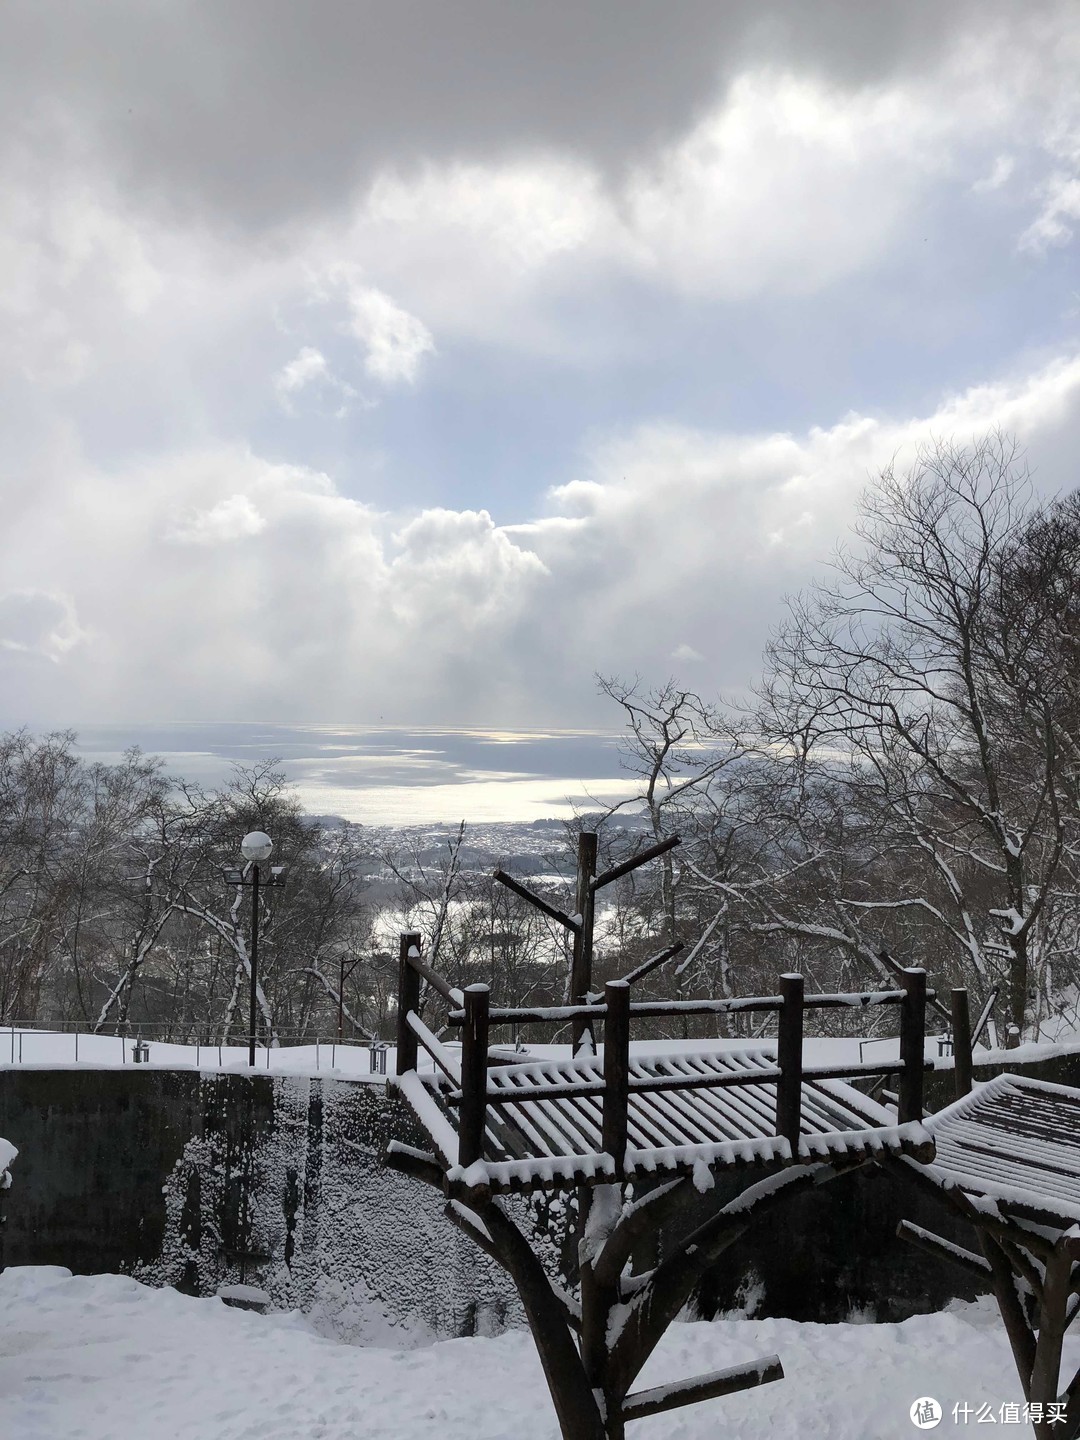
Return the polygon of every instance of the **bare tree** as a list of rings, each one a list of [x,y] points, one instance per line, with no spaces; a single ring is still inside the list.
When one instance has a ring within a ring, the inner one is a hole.
[[[813,799],[812,774],[836,783],[866,850],[855,883],[851,861],[859,855],[843,828],[817,860],[817,885],[840,920],[833,938],[868,958],[867,924],[914,911],[933,928],[972,978],[1005,980],[1013,1024],[1023,1029],[1033,976],[1039,971],[1038,925],[1060,877],[1067,836],[1062,710],[1053,697],[1056,683],[1038,657],[1049,641],[1047,619],[1022,602],[1015,581],[1017,538],[1035,522],[1028,480],[1015,445],[998,434],[965,447],[942,442],[922,452],[904,476],[889,468],[863,499],[858,549],[839,552],[832,579],[789,603],[789,616],[769,647],[759,720],[764,748],[803,769],[797,794]],[[813,922],[774,901],[773,925],[805,934]]]

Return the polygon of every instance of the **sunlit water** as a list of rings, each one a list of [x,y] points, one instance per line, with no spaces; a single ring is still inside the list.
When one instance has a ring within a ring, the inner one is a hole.
[[[620,770],[619,736],[596,731],[487,731],[464,729],[218,724],[78,726],[79,746],[86,759],[114,762],[132,745],[164,758],[169,773],[211,788],[227,780],[235,764],[247,765],[276,757],[308,813],[334,815],[365,824],[390,825],[514,822],[569,818],[578,810],[605,807],[636,795],[641,783]]]

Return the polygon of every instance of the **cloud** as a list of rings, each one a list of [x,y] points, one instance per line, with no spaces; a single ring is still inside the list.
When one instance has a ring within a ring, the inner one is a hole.
[[[971,187],[973,192],[978,194],[991,192],[999,189],[1007,183],[1016,168],[1016,160],[1014,156],[1007,154],[1002,154],[995,157],[991,170],[985,175],[974,182]]]
[[[323,353],[312,346],[306,346],[274,376],[273,385],[282,409],[289,415],[296,415],[295,401],[302,392],[311,391],[336,396],[337,406],[333,413],[338,418],[343,418],[348,412],[350,402],[359,398],[354,388],[333,374]],[[360,400],[363,408],[373,408],[374,401]]]
[[[672,0],[664,6],[628,6],[621,0],[590,0],[590,4],[511,5],[502,0],[425,1],[393,8],[363,0],[323,0],[317,7],[297,7],[292,0],[194,0],[182,10],[122,0],[74,12],[60,0],[17,0],[0,57],[0,137],[36,129],[39,150],[57,116],[138,196],[172,224],[187,215],[201,226],[256,234],[337,211],[386,164],[408,163],[419,154],[444,162],[464,154],[492,162],[539,147],[580,153],[606,174],[617,174],[631,159],[687,130],[730,77],[767,59],[856,87],[932,66],[975,25],[984,29],[1009,8],[988,0],[909,0],[901,7],[851,5],[850,1],[761,0]],[[1047,5],[1029,0],[1016,26],[1030,29]]]
[[[1018,242],[1019,248],[1040,255],[1052,246],[1063,246],[1073,238],[1074,230],[1068,222],[1080,219],[1080,176],[1057,171],[1043,186],[1043,203],[1038,215],[1022,233]]]
[[[595,669],[665,673],[672,661],[694,665],[699,686],[744,686],[782,591],[804,584],[846,528],[859,487],[897,453],[930,434],[968,436],[998,423],[1027,437],[1047,479],[1069,480],[1064,461],[1077,429],[1077,365],[1055,293],[1054,252],[1073,242],[1080,211],[1080,28],[1072,4],[915,0],[899,8],[782,0],[642,6],[510,6],[491,0],[383,8],[331,0],[307,13],[282,0],[174,8],[114,0],[90,12],[18,0],[0,63],[0,397],[5,434],[0,664],[19,667],[9,705],[55,717],[227,714],[556,724],[581,715]]]
[[[374,287],[353,285],[348,289],[349,329],[366,347],[365,370],[370,377],[387,385],[416,383],[424,357],[435,353],[434,340],[424,324],[399,306],[384,292]]]
[[[280,370],[274,380],[275,387],[284,405],[288,408],[291,402],[291,398],[314,382],[328,379],[329,371],[325,356],[314,347],[306,346],[298,353],[296,357]]]
[[[546,516],[501,526],[485,510],[439,506],[394,516],[343,495],[328,475],[228,446],[106,472],[84,462],[59,508],[49,485],[0,537],[0,562],[15,581],[0,610],[8,646],[33,647],[59,661],[60,689],[28,674],[19,680],[25,707],[53,718],[244,717],[362,722],[380,715],[407,723],[580,723],[591,710],[594,671],[666,675],[671,662],[694,663],[698,689],[733,691],[749,684],[784,591],[796,589],[817,573],[850,522],[859,490],[895,456],[901,466],[917,444],[938,434],[965,438],[1001,421],[1026,441],[1044,488],[1065,479],[1080,424],[1080,358],[1073,356],[947,397],[927,415],[905,419],[854,415],[802,432],[715,432],[653,423],[595,443],[576,478],[552,490]],[[707,658],[685,641],[672,652],[671,632],[714,636]]]
[[[178,543],[212,546],[226,544],[259,534],[267,523],[246,495],[237,494],[229,496],[208,509],[194,512],[168,526],[166,532],[167,538]]]
[[[27,589],[0,593],[0,649],[43,658],[57,663],[86,637],[79,624],[73,602],[69,594]]]

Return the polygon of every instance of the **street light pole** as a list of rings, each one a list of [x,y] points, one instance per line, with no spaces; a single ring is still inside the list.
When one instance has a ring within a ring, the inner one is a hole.
[[[226,884],[240,886],[251,884],[252,895],[251,943],[249,957],[250,987],[249,996],[249,1065],[254,1069],[256,1062],[255,1053],[256,1049],[258,1012],[258,933],[260,876],[259,862],[268,860],[274,843],[264,832],[254,831],[245,836],[241,845],[241,854],[250,867],[250,879],[245,878],[245,871],[227,866],[222,873]],[[264,885],[279,886],[285,883],[285,866],[272,866]]]
[[[249,1012],[249,1065],[254,1069],[256,1062],[257,1017],[258,923],[259,871],[258,861],[252,863],[252,905]]]

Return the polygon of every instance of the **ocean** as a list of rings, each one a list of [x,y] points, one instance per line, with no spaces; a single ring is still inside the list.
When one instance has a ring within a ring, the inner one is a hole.
[[[595,730],[489,731],[473,728],[414,728],[195,722],[74,726],[84,758],[113,763],[132,745],[164,759],[169,773],[210,788],[226,782],[234,765],[276,759],[309,814],[338,816],[362,824],[399,826],[468,823],[530,823],[537,820],[570,818],[576,810],[606,807],[636,794],[640,783],[620,769],[620,736]]]

